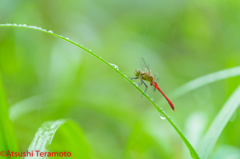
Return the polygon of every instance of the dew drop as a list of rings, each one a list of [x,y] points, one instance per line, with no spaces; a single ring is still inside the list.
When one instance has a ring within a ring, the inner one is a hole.
[[[53,33],[53,31],[51,30],[47,31],[50,33]]]
[[[117,65],[110,63],[109,64],[115,68],[117,70],[119,70]]]
[[[132,83],[137,86],[138,86],[138,83],[134,82]]]
[[[15,23],[12,25],[17,26],[17,24]]]
[[[35,26],[34,28],[38,30],[41,30],[43,28]]]
[[[27,25],[25,24],[21,25],[24,27],[27,27]]]
[[[70,40],[68,39],[70,38],[66,37],[67,40]]]
[[[153,101],[155,100],[153,98],[149,98]]]
[[[163,120],[167,119],[165,118],[167,117],[164,117],[160,112],[159,114],[160,118]]]

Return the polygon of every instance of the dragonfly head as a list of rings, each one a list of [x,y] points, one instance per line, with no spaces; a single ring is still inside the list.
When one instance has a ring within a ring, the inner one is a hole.
[[[139,77],[141,71],[139,70],[141,69],[137,69],[137,71],[136,69],[134,73],[135,75],[135,76]]]

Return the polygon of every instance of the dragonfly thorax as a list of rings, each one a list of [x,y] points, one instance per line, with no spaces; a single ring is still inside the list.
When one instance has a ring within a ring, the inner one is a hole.
[[[139,76],[140,79],[150,82],[152,86],[152,82],[154,81],[154,78],[150,72],[141,72]]]

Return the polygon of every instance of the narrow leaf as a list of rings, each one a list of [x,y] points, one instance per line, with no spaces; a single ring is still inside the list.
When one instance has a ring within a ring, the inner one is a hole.
[[[198,148],[197,151],[201,159],[206,159],[211,153],[219,137],[223,130],[226,125],[231,118],[231,117],[236,110],[240,104],[240,84],[238,87],[232,94],[226,102],[218,114],[215,118],[211,125],[204,136],[200,143]]]
[[[178,98],[183,95],[191,91],[200,87],[216,81],[232,77],[239,76],[240,76],[240,66],[236,66],[238,67],[235,67],[227,69],[212,73],[202,76],[193,80],[189,82],[188,82],[174,91],[171,95],[170,93],[171,98]]]
[[[29,156],[25,157],[25,159],[38,158],[48,158],[47,156],[41,157],[39,155],[40,152],[49,152],[52,154],[47,148],[52,146],[51,145],[53,140],[56,135],[56,133],[60,133],[61,140],[64,140],[69,144],[64,145],[66,146],[70,149],[71,156],[74,158],[82,158],[86,159],[90,158],[90,149],[81,130],[79,129],[78,125],[74,122],[70,120],[59,119],[61,120],[51,121],[50,121],[43,123],[36,133],[28,149],[29,152],[32,152],[33,156]],[[60,153],[62,149],[60,149],[56,152]],[[62,145],[61,145],[61,148],[67,148]],[[39,151],[38,153],[36,152]]]
[[[1,111],[0,120],[0,155],[5,156],[9,150],[10,154],[12,152],[18,152],[18,146],[12,121],[9,119],[8,108],[9,108],[3,85],[2,79],[0,74],[0,113]],[[7,158],[18,158],[20,157],[11,156],[7,156]]]

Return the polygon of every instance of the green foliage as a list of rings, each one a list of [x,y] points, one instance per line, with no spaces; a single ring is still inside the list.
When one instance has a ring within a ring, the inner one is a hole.
[[[183,134],[182,133],[161,108],[161,109],[150,99],[148,95],[147,95],[139,88],[132,82],[128,79],[126,75],[125,75],[119,71],[116,65],[111,64],[107,62],[103,59],[97,55],[93,53],[89,50],[78,44],[70,40],[68,39],[70,38],[65,38],[59,35],[55,34],[51,31],[46,31],[46,30],[39,27],[23,25],[15,25],[8,24],[0,26],[13,26],[22,27],[31,28],[42,31],[48,33],[49,33],[57,37],[67,41],[79,47],[85,51],[86,51],[104,63],[113,69],[126,80],[131,83],[134,87],[144,95],[151,104],[152,102],[152,104],[163,117],[169,121],[169,122],[180,136],[188,148],[193,158],[198,158],[198,156],[195,150],[194,149]],[[36,149],[34,146],[30,146],[29,150],[38,150],[38,149],[43,152],[45,152],[44,146],[42,149],[38,147]],[[31,143],[34,145],[39,145],[38,141],[35,140],[37,139],[32,139],[34,140],[32,141],[37,143]],[[40,141],[41,142],[44,141],[44,139],[42,139]],[[45,146],[46,145],[43,145],[40,143],[40,145]],[[38,132],[37,135],[39,135]],[[44,125],[43,127],[45,127]],[[42,131],[41,129],[40,131]],[[50,129],[49,131],[51,131]],[[36,138],[36,136],[34,137]],[[48,136],[47,138],[49,138]],[[50,126],[51,128],[51,125]]]
[[[64,152],[69,153],[68,155],[64,155],[69,157],[73,155],[75,159],[76,158],[86,158],[86,159],[90,158],[90,149],[88,144],[86,143],[85,138],[81,130],[80,130],[78,125],[72,121],[61,119],[63,120],[51,121],[50,121],[43,123],[36,133],[32,142],[28,149],[30,151],[34,150],[33,151],[35,152],[36,150],[40,152]],[[37,153],[33,153],[34,157],[37,157]],[[61,146],[64,145],[68,145],[68,148],[64,147]],[[56,148],[58,149],[53,149]]]
[[[238,88],[240,76],[239,64],[240,60],[238,39],[240,32],[238,28],[239,23],[237,15],[239,8],[238,2],[229,2],[223,1],[209,2],[159,1],[108,1],[91,1],[47,2],[26,2],[14,3],[10,1],[0,2],[0,16],[0,22],[5,24],[0,26],[0,67],[2,78],[0,109],[1,113],[0,134],[0,152],[4,150],[23,151],[30,149],[42,148],[42,151],[71,151],[74,158],[132,158],[142,159],[155,158],[224,158],[234,156],[239,156],[240,131],[239,124],[239,93]],[[133,77],[134,70],[139,69],[139,63],[141,56],[149,63],[153,74],[157,71],[159,79],[158,85],[174,104],[176,112],[172,111],[168,104],[158,91],[154,93],[149,88],[145,97],[141,98],[143,87],[137,87],[126,77]],[[52,135],[46,137],[42,133]],[[51,29],[47,30],[35,26]]]
[[[3,154],[7,154],[8,150],[11,154],[12,151],[17,152],[18,150],[18,148],[17,141],[12,122],[9,118],[8,109],[8,105],[7,100],[5,95],[5,91],[3,87],[1,75],[0,76],[0,113],[1,111],[0,120],[0,152],[2,151],[6,152]],[[7,158],[20,158],[18,157],[10,157],[10,156]],[[1,154],[2,156],[2,153]]]
[[[226,125],[230,120],[233,115],[240,104],[240,97],[239,99],[240,93],[240,86],[238,86],[238,87],[232,95],[224,105],[219,113],[215,118],[213,122],[206,133],[199,146],[198,151],[200,156],[204,159],[208,158],[208,157],[213,149],[219,137]]]

